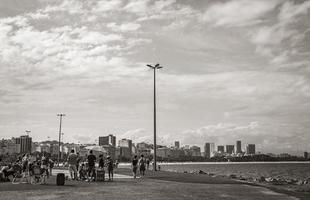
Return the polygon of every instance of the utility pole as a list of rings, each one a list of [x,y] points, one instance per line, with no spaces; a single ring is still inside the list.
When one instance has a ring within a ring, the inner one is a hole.
[[[59,148],[58,161],[58,165],[59,167],[61,152],[61,135],[62,131],[61,133],[62,125],[62,117],[66,116],[64,115],[66,114],[58,114],[56,115],[60,117],[59,135]]]
[[[156,70],[159,69],[163,68],[163,67],[159,65],[161,64],[157,64],[153,66],[148,64],[147,66],[154,70],[154,77],[153,75],[154,81],[154,97],[153,95],[154,99],[154,161],[153,166],[154,164],[153,169],[155,171],[157,171],[157,152],[156,135]]]

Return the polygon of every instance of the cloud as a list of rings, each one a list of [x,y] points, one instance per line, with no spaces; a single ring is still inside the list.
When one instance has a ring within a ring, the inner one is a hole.
[[[116,23],[112,22],[113,23],[109,23],[108,22],[107,27],[116,32],[127,32],[134,31],[138,30],[141,26],[140,24],[136,23],[126,23],[118,25]]]
[[[279,7],[279,11],[275,22],[271,24],[266,25],[255,28],[250,35],[252,43],[256,45],[256,52],[262,55],[270,57],[270,62],[271,64],[284,67],[290,63],[294,70],[294,60],[299,59],[303,57],[300,51],[300,46],[302,46],[307,36],[307,26],[302,26],[296,25],[302,23],[309,17],[307,13],[310,7],[309,1],[305,1],[301,3],[290,1],[286,1]],[[309,52],[309,49],[305,50]]]
[[[238,0],[232,1],[233,0],[221,3],[216,3],[207,8],[205,12],[202,17],[203,20],[216,26],[223,26],[234,27],[250,25],[261,23],[266,15],[267,14],[275,9],[279,2],[276,0],[272,1],[264,0],[263,1],[259,0],[254,0],[250,1],[244,0]]]

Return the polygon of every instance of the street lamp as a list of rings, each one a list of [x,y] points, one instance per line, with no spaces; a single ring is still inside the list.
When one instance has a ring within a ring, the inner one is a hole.
[[[66,114],[58,114],[56,115],[60,117],[59,135],[59,147],[58,162],[58,166],[60,162],[61,148],[61,144],[60,146],[61,140],[61,135],[62,131],[61,133],[62,123],[62,117],[66,116],[64,115]]]
[[[156,70],[159,69],[163,68],[163,67],[159,65],[161,64],[157,64],[153,66],[148,64],[146,65],[151,68],[152,70],[153,68],[154,74],[154,78],[153,76],[154,80],[154,165],[153,170],[156,171],[157,171],[156,156],[157,155],[156,152],[157,147],[156,142]]]

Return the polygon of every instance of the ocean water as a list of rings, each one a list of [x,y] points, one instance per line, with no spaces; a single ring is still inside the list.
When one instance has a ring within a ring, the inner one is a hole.
[[[213,173],[217,175],[227,175],[234,174],[238,176],[258,178],[262,176],[267,177],[295,178],[301,180],[310,179],[310,162],[248,162],[244,163],[236,162],[223,162],[219,163],[159,163],[161,167],[161,170],[179,172],[185,172],[183,171],[192,172],[201,170],[208,173]]]

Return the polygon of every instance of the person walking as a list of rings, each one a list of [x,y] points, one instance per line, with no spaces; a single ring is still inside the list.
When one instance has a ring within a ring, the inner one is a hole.
[[[95,167],[96,157],[97,156],[93,155],[93,151],[91,149],[88,156],[87,155],[88,165],[88,177],[90,178],[89,181],[95,181]]]
[[[113,167],[114,164],[112,158],[109,156],[107,156],[107,167],[109,179],[111,181],[113,181],[113,169],[114,165]]]
[[[136,178],[138,166],[138,162],[137,155],[135,155],[132,161],[132,168],[134,180]]]
[[[139,167],[140,175],[141,177],[145,175],[146,166],[144,165],[146,165],[146,161],[143,154],[142,154],[139,160]]]
[[[72,180],[76,180],[77,178],[77,171],[76,167],[77,159],[77,153],[76,155],[73,149],[72,149],[70,154],[69,155],[67,160],[68,164],[68,167],[70,174]]]

